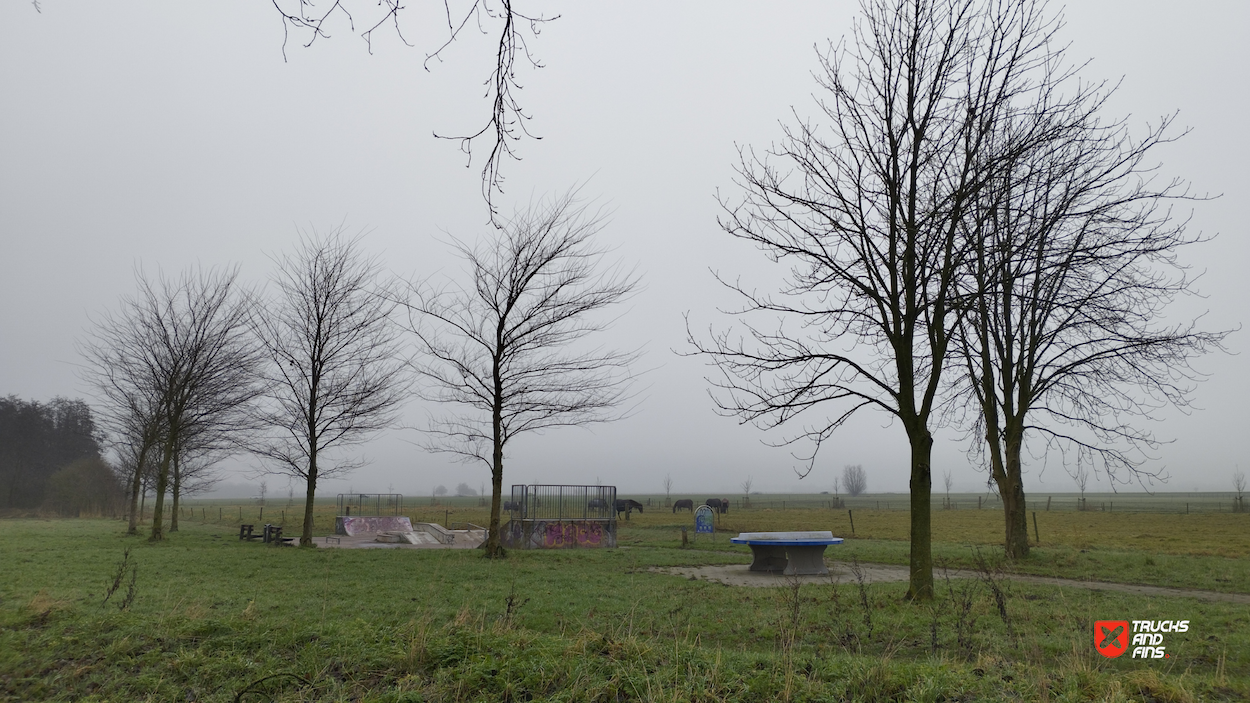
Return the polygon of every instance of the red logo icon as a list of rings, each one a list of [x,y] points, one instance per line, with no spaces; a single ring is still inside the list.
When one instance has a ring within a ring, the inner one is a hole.
[[[1094,626],[1094,642],[1096,650],[1105,657],[1112,658],[1118,657],[1127,650],[1129,639],[1129,622],[1122,621],[1095,621]]]

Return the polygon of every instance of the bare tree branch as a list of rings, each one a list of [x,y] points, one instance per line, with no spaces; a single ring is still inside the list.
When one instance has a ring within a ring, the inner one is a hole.
[[[498,212],[494,199],[495,195],[503,192],[504,178],[500,168],[504,159],[520,160],[515,147],[524,138],[541,139],[528,131],[527,122],[531,119],[518,100],[522,86],[518,78],[516,62],[519,56],[535,70],[544,67],[531,50],[528,42],[539,35],[544,24],[556,20],[559,16],[528,15],[516,9],[512,0],[469,0],[467,10],[454,14],[450,0],[444,0],[444,8],[448,33],[446,41],[426,57],[423,65],[428,72],[432,60],[442,61],[443,55],[470,25],[474,25],[481,34],[490,35],[494,26],[497,33],[494,68],[483,84],[486,88],[484,96],[491,106],[489,116],[480,129],[458,135],[433,134],[436,138],[458,141],[467,158],[466,166],[471,166],[474,142],[485,137],[489,146],[482,170],[482,193],[494,222]],[[351,10],[352,0],[333,0],[319,8],[310,0],[271,0],[283,22],[284,36],[282,51],[286,61],[286,45],[292,31],[306,35],[305,47],[310,47],[318,38],[330,39],[328,22],[340,15],[347,23],[351,32],[356,32],[356,22]],[[412,46],[403,36],[400,13],[407,8],[397,0],[379,0],[372,11],[365,5],[356,12],[369,15],[368,28],[360,32],[371,55],[373,50],[373,33],[384,26],[391,26],[402,43]]]

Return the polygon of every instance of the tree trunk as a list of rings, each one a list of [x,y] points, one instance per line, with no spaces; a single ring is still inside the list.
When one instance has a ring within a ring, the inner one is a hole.
[[[158,473],[155,493],[153,523],[149,541],[160,541],[164,539],[163,524],[163,518],[164,496],[169,483],[170,466],[174,452],[173,447],[174,443],[172,437],[165,442]]]
[[[138,521],[143,507],[141,500],[143,471],[150,446],[146,444],[139,453],[131,485],[130,506],[127,535],[137,535]]]
[[[1026,500],[1022,484],[1021,461],[1022,438],[1021,433],[1009,427],[1006,434],[1005,468],[1001,471],[996,470],[994,475],[1003,501],[1005,521],[1005,552],[1008,559],[1022,559],[1027,557],[1029,553]]]
[[[493,445],[492,452],[492,497],[488,536],[483,546],[486,556],[492,559],[507,556],[503,547],[500,530],[503,459],[503,437],[502,416],[503,394],[499,354],[496,353],[493,364],[494,394],[492,412]],[[502,349],[502,326],[498,329],[497,349]]]
[[[910,541],[910,576],[907,596],[909,600],[923,602],[932,601],[934,594],[931,537],[931,450],[934,442],[931,434],[924,426],[908,432],[911,451],[910,506],[911,510]]]
[[[170,533],[178,531],[180,503],[180,493],[181,483],[179,453],[175,452],[173,458],[173,473],[171,523],[169,531]]]
[[[310,459],[306,485],[306,495],[304,515],[300,540],[300,547],[314,547],[312,534],[314,518],[314,506],[317,476],[316,459],[314,454]]]

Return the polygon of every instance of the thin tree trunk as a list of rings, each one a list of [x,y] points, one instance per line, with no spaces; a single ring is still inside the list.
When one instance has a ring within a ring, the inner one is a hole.
[[[172,437],[165,442],[157,478],[153,522],[149,541],[160,541],[164,539],[163,522],[163,512],[165,492],[168,488],[169,481],[170,467],[174,451],[173,446],[174,442]]]
[[[179,453],[175,452],[173,458],[173,472],[172,503],[170,532],[176,532],[179,528],[180,490],[181,486],[180,465]]]
[[[502,403],[503,394],[499,356],[497,353],[493,363],[494,393],[492,415],[493,444],[492,453],[492,498],[488,537],[483,547],[488,558],[495,558],[507,556],[503,547],[500,531],[502,478],[503,466]],[[502,348],[502,325],[498,331],[497,349]]]
[[[312,534],[314,518],[314,507],[317,477],[316,458],[314,454],[310,459],[309,468],[306,485],[306,494],[304,515],[300,540],[300,547],[314,547]]]
[[[145,491],[141,491],[143,482],[143,472],[148,452],[150,451],[150,445],[145,444],[139,453],[131,484],[131,491],[129,507],[129,515],[127,535],[138,535],[137,527],[143,508],[141,497],[145,498]]]
[[[931,453],[933,438],[927,428],[921,427],[909,433],[911,453],[910,499],[911,503],[910,548],[910,577],[907,598],[914,601],[931,601],[934,595],[932,550],[931,545]]]
[[[315,420],[318,410],[318,393],[320,378],[319,368],[314,368],[313,372],[312,385],[309,391],[308,419],[307,432],[309,465],[307,473],[305,510],[300,540],[300,547],[314,547],[312,534],[314,518],[315,495],[318,476],[318,435]]]

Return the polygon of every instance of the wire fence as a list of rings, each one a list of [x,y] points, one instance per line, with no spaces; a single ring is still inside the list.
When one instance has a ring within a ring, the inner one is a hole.
[[[1239,498],[1236,493],[1226,492],[1190,493],[1122,493],[1100,494],[1036,493],[1026,496],[1026,511],[1072,511],[1155,513],[1250,513],[1250,495]],[[865,494],[853,497],[822,494],[760,494],[729,499],[731,510],[743,511],[766,510],[854,509],[859,510],[910,511],[911,501],[907,494],[887,494]],[[929,501],[932,510],[1002,510],[1004,504],[996,494],[934,493]],[[661,509],[671,509],[675,501],[690,498],[695,506],[706,504],[706,500],[683,495],[663,496],[634,496]]]

